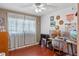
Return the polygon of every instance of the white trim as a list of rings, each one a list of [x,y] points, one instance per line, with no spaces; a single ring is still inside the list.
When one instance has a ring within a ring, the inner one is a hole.
[[[23,48],[35,45],[38,45],[40,43],[38,42],[31,44],[19,47],[15,48],[9,49],[9,51],[13,51],[14,50]]]

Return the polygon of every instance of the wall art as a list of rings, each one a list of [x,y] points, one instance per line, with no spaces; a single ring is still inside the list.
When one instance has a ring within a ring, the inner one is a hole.
[[[56,19],[59,20],[60,18],[59,14],[57,17],[56,15]]]
[[[54,20],[54,16],[51,16],[50,19],[50,27],[54,27],[56,24],[56,22]]]
[[[63,25],[64,21],[62,20],[60,20],[59,23],[61,25]]]

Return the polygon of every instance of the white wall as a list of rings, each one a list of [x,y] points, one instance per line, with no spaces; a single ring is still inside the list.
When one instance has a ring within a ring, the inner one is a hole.
[[[50,24],[50,16],[54,16],[55,21],[57,19],[55,18],[58,14],[59,16],[60,14],[61,20],[65,20],[66,19],[66,15],[72,13],[76,13],[77,9],[76,5],[74,8],[74,10],[72,10],[72,7],[69,7],[65,9],[63,9],[56,11],[53,12],[53,11],[46,15],[43,15],[41,18],[41,34],[49,34],[49,30],[51,29]]]

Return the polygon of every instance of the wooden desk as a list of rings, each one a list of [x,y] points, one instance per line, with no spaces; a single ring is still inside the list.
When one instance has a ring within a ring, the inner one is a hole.
[[[8,33],[6,32],[0,32],[0,53],[4,52],[7,56],[8,53]]]

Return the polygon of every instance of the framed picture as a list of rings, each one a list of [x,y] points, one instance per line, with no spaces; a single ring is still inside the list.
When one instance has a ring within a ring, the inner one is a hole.
[[[57,17],[56,15],[56,19],[59,20],[60,18],[59,14]]]
[[[50,19],[50,27],[55,27],[56,23],[54,20],[54,16],[51,16]]]
[[[54,16],[51,16],[50,19],[50,21],[54,21]]]
[[[61,25],[63,25],[64,21],[62,20],[60,20],[59,23]]]
[[[56,23],[55,21],[51,21],[50,23],[50,27],[55,27]]]

